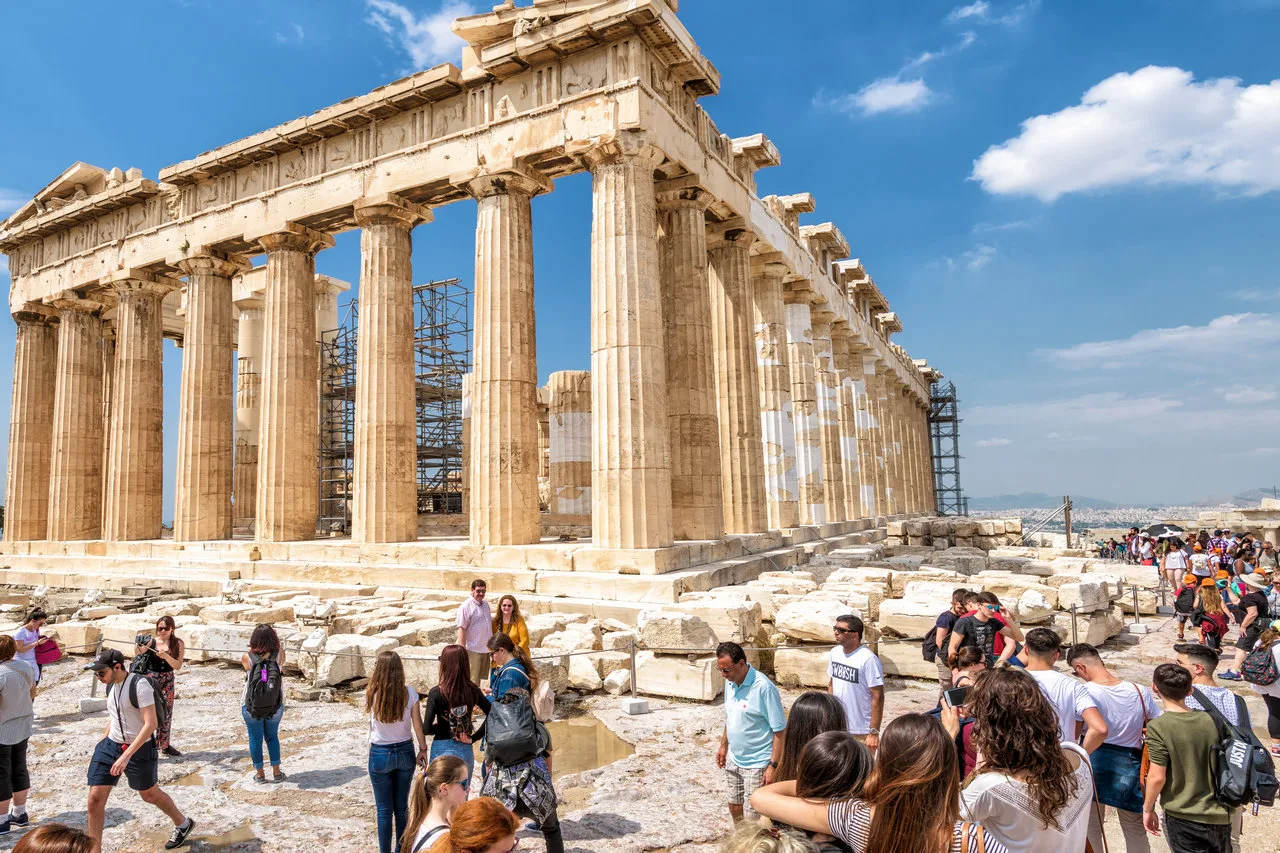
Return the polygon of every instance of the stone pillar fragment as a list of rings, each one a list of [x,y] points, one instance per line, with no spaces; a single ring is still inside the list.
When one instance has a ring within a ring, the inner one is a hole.
[[[374,543],[416,541],[418,530],[413,280],[411,230],[432,217],[427,210],[392,195],[359,200],[354,207],[355,220],[361,228],[361,267],[355,396],[354,449],[352,475],[352,538],[354,542]]]
[[[592,273],[593,537],[596,546],[621,549],[666,547],[673,544],[668,409],[653,173],[664,155],[638,135],[623,133],[586,153],[593,178]]]
[[[5,541],[44,540],[49,528],[49,505],[58,340],[58,330],[51,322],[53,312],[40,306],[38,310],[16,312],[13,317],[17,326],[14,360],[4,526]]]
[[[754,234],[738,225],[717,228],[709,245],[708,277],[711,297],[712,338],[721,456],[722,497],[726,532],[744,534],[759,533],[768,530],[768,516],[764,498],[764,480],[758,371],[757,367],[749,251]]]
[[[101,305],[66,294],[50,302],[58,311],[59,319],[52,438],[51,470],[49,480],[49,518],[48,539],[56,541],[99,539],[102,531],[103,449],[102,411],[103,375]]]
[[[590,514],[592,506],[592,423],[591,376],[588,371],[560,371],[549,376],[549,443],[551,498],[551,511],[560,514]]]
[[[255,521],[258,473],[263,331],[264,312],[262,300],[251,299],[239,302],[236,397],[236,441],[233,479],[234,521],[235,527],[251,527]]]
[[[332,237],[298,225],[290,225],[288,229],[258,238],[263,250],[267,252],[259,432],[259,468],[255,530],[256,540],[273,542],[315,539],[318,506],[319,354],[317,346],[315,256],[319,250],[334,245]]]
[[[813,323],[814,362],[817,386],[818,420],[822,451],[824,495],[828,521],[845,521],[844,473],[841,452],[841,438],[839,422],[839,380],[833,365],[830,316],[827,312],[816,312]]]
[[[765,261],[753,267],[753,297],[761,418],[765,490],[769,529],[793,528],[800,524],[795,435],[782,280],[789,270],[782,263]]]
[[[471,483],[470,540],[473,545],[513,545],[537,543],[540,539],[537,383],[531,196],[551,189],[548,180],[529,171],[508,171],[475,177],[466,187],[477,200],[475,311],[471,414]]]
[[[232,524],[233,455],[235,418],[233,394],[235,366],[233,362],[231,278],[241,266],[225,257],[206,255],[182,261],[178,266],[188,276],[179,415],[179,427],[174,522],[174,540],[178,541],[230,539]]]
[[[173,287],[165,281],[141,279],[131,274],[112,283],[117,296],[115,369],[112,384],[113,391],[103,537],[111,542],[160,538],[162,518],[163,454],[162,300]]]
[[[833,325],[833,358],[839,383],[837,394],[841,460],[843,472],[844,515],[847,521],[864,517],[861,502],[860,462],[858,444],[856,393],[851,346],[851,335],[847,324]]]
[[[805,295],[786,299],[785,314],[796,451],[796,470],[800,525],[821,525],[827,521],[823,475],[821,434],[819,426],[815,364],[814,360],[810,304]]]
[[[716,405],[715,369],[712,352],[711,307],[708,282],[705,210],[712,199],[704,190],[685,182],[657,194],[661,230],[659,248],[670,439],[671,495],[673,534],[677,540],[718,539],[724,532],[719,432]]]

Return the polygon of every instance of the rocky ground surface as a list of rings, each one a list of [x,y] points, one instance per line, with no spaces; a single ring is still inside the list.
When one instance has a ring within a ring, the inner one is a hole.
[[[237,703],[241,674],[229,665],[203,662],[180,672],[174,741],[186,755],[162,762],[160,782],[198,822],[191,851],[368,851],[376,848],[372,794],[366,774],[366,727],[358,703],[362,694],[350,693],[333,702],[290,702],[282,728],[284,766],[290,779],[279,787],[254,784]],[[653,714],[633,717],[620,713],[616,697],[594,696],[559,704],[559,715],[573,719],[558,772],[567,849],[577,853],[712,852],[729,827],[723,803],[726,787],[712,760],[723,716],[719,705],[651,699]],[[80,715],[77,704],[89,689],[89,677],[70,662],[50,668],[30,751],[35,790],[30,805],[32,818],[84,825],[86,762],[107,721],[103,714]],[[148,851],[161,849],[168,830],[164,817],[123,786],[114,793],[107,815],[107,850]],[[1107,654],[1122,675],[1146,682],[1155,663],[1169,658],[1173,624],[1148,619],[1154,632],[1136,644]],[[887,696],[888,717],[933,706],[934,689],[925,682],[891,679]],[[1273,808],[1245,821],[1245,853],[1274,852],[1280,819]],[[635,753],[599,768],[573,773],[600,753],[607,760],[629,751],[590,723],[593,717],[631,746]],[[1254,720],[1265,738],[1265,709],[1245,688]],[[522,838],[521,849],[542,852],[541,838],[531,831]],[[0,851],[13,847],[17,833],[0,838]],[[1112,850],[1124,849],[1117,828],[1112,827]],[[799,693],[785,690],[788,705]],[[1167,849],[1157,839],[1154,851]]]

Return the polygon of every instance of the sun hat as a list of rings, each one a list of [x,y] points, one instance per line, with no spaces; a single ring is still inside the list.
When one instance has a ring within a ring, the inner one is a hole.
[[[1239,580],[1245,584],[1255,589],[1263,589],[1270,584],[1265,578],[1256,573],[1251,573],[1240,576]]]

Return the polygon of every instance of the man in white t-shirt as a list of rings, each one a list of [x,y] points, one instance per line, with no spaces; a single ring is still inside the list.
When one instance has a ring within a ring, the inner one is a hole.
[[[110,721],[105,736],[96,746],[88,773],[89,792],[87,814],[88,834],[93,842],[92,853],[101,853],[107,801],[120,776],[125,774],[131,787],[146,802],[157,807],[173,822],[174,828],[164,848],[173,849],[184,845],[194,826],[194,821],[184,816],[168,794],[158,786],[158,754],[153,735],[157,727],[154,689],[145,677],[127,672],[122,652],[108,648],[87,666],[107,689],[107,714]]]
[[[828,667],[829,680],[828,689],[841,703],[846,713],[848,730],[873,751],[877,748],[884,706],[883,670],[878,657],[861,642],[865,628],[862,620],[853,614],[837,617],[832,631],[838,644],[832,649]]]
[[[458,644],[465,647],[468,654],[471,680],[478,686],[488,677],[490,664],[488,642],[493,635],[492,624],[492,615],[488,604],[485,600],[487,585],[483,579],[475,579],[471,585],[469,598],[463,601],[458,610],[456,621],[458,632]]]
[[[1054,670],[1054,665],[1059,658],[1061,642],[1059,637],[1052,629],[1037,628],[1027,631],[1025,643],[1028,654],[1027,672],[1036,680],[1055,711],[1059,721],[1062,742],[1077,743],[1077,723],[1082,721],[1088,726],[1083,744],[1086,751],[1091,753],[1106,740],[1108,733],[1107,723],[1084,684],[1075,678]]]

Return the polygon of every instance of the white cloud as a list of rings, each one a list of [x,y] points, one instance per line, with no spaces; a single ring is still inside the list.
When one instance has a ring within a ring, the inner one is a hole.
[[[303,28],[300,24],[293,22],[284,30],[276,33],[274,37],[278,44],[301,44],[305,40],[306,34]]]
[[[954,45],[937,51],[925,51],[907,62],[896,76],[900,78],[908,72],[916,70],[926,65],[967,49],[973,45],[976,40],[976,35],[972,32],[965,32],[961,36],[959,41]]]
[[[833,103],[836,108],[846,112],[856,111],[865,116],[891,112],[907,113],[917,111],[929,103],[934,95],[923,79],[904,80],[896,76],[877,80],[865,86],[856,93],[835,99]]]
[[[947,16],[947,21],[952,22],[958,21],[970,18],[985,19],[988,17],[990,10],[990,4],[984,0],[977,0],[977,2],[964,6],[953,9]]]
[[[976,0],[976,2],[955,8],[945,17],[948,24],[963,21],[982,24],[997,24],[1010,27],[1020,24],[1038,9],[1041,0],[1030,0],[1010,6],[1004,12],[993,14],[991,4],[985,0]]]
[[[1001,447],[1011,445],[1015,442],[1011,438],[995,437],[993,438],[979,440],[975,442],[975,446],[983,448],[990,447]]]
[[[1222,393],[1223,398],[1227,403],[1244,404],[1255,404],[1273,401],[1277,399],[1277,394],[1273,392],[1250,388],[1246,388],[1242,390]]]
[[[963,269],[973,273],[979,271],[994,261],[998,254],[997,250],[993,245],[981,244],[972,249],[963,253],[957,258],[949,257],[944,260],[949,270]]]
[[[1061,349],[1039,349],[1034,353],[1064,368],[1077,369],[1091,368],[1114,369],[1127,366],[1150,364],[1166,367],[1187,362],[1202,363],[1206,357],[1216,354],[1241,363],[1246,354],[1259,354],[1280,344],[1280,315],[1245,313],[1217,317],[1204,324],[1145,330],[1123,339],[1083,343]]]
[[[1025,229],[1038,224],[1040,220],[1037,216],[1036,218],[1016,220],[996,223],[986,222],[977,223],[972,228],[973,234],[996,232],[1001,232]]]
[[[475,8],[469,3],[458,0],[448,0],[436,12],[419,16],[404,6],[391,0],[365,0],[370,11],[367,21],[382,31],[408,54],[411,65],[408,71],[415,72],[445,62],[458,61],[464,42],[452,32],[451,25],[456,18],[476,13]]]
[[[1103,426],[1114,427],[1123,422],[1145,423],[1182,408],[1184,404],[1180,398],[1162,395],[1132,396],[1119,391],[1105,391],[1068,398],[1035,402],[1020,402],[972,407],[965,419],[977,425],[1020,426],[1038,426],[1053,425],[1060,428],[1061,435],[1070,433],[1069,426]]]
[[[1087,90],[1080,104],[1024,121],[1020,135],[987,149],[975,162],[971,177],[992,194],[1031,195],[1049,203],[1063,194],[1131,185],[1202,185],[1229,192],[1258,195],[1280,189],[1280,147],[1274,143],[1280,132],[1280,79],[1265,85],[1245,86],[1236,78],[1218,78],[1196,83],[1191,72],[1173,67],[1148,66],[1132,73],[1118,73]]]
[[[1245,289],[1232,293],[1234,297],[1243,301],[1262,302],[1280,299],[1280,290]]]

